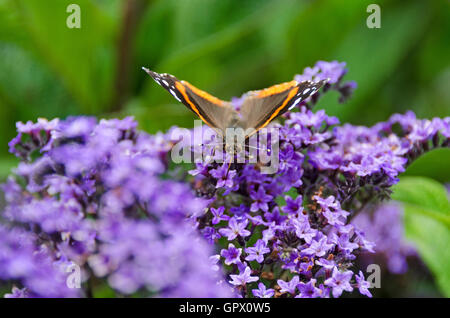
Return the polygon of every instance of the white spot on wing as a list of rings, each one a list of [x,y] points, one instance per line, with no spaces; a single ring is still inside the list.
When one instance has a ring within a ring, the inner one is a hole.
[[[171,88],[169,91],[173,97],[174,96],[180,103],[181,101],[181,100]]]
[[[299,98],[297,98],[295,102],[287,109],[290,110],[296,106],[302,99],[300,96]]]

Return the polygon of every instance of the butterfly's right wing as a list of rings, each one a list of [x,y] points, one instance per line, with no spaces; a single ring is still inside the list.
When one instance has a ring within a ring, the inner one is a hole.
[[[158,84],[167,90],[170,94],[196,114],[201,120],[214,129],[223,136],[227,127],[230,127],[232,121],[237,115],[235,110],[231,107],[230,103],[221,100],[199,89],[187,82],[178,80],[175,76],[168,74],[160,74],[145,68],[143,68],[156,82]]]
[[[326,79],[318,82],[307,81],[299,82],[295,81],[278,84],[262,90],[248,92],[241,108],[240,114],[243,119],[242,124],[245,129],[254,128],[255,132],[269,124],[273,120],[298,104],[310,96],[317,92],[317,90],[327,82]]]

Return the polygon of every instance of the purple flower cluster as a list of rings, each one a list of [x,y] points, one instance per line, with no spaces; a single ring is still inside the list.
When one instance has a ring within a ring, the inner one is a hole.
[[[376,255],[381,255],[386,263],[389,271],[394,274],[404,274],[408,269],[407,257],[418,255],[412,243],[406,241],[404,236],[403,213],[403,208],[398,204],[391,203],[379,205],[374,211],[364,211],[354,218],[352,223],[363,229],[368,239],[376,243]],[[369,261],[373,255],[367,255]]]
[[[0,230],[1,239],[0,242],[0,281],[4,280],[21,282],[21,288],[14,287],[11,293],[4,296],[18,298],[38,296],[43,297],[75,297],[79,296],[79,290],[66,288],[66,273],[67,259],[61,257],[57,260],[54,259],[51,247],[45,244],[36,245],[37,236],[30,232],[20,228],[8,228],[1,225]]]
[[[19,135],[10,144],[11,151],[23,160],[15,171],[16,177],[10,177],[2,187],[7,204],[2,214],[0,249],[0,281],[14,282],[15,286],[10,296],[49,297],[91,296],[96,294],[96,287],[106,283],[119,294],[128,295],[137,292],[145,296],[178,297],[224,297],[232,295],[230,288],[221,283],[221,272],[212,270],[210,256],[213,250],[196,231],[193,220],[204,213],[207,201],[196,197],[187,184],[166,179],[170,142],[161,135],[152,136],[136,130],[137,123],[131,118],[97,121],[92,118],[80,117],[59,121],[40,120],[36,123],[18,124]],[[69,288],[67,268],[73,263],[80,268],[82,289]]]
[[[197,162],[188,176],[173,168],[168,155],[176,143],[169,134],[148,135],[136,129],[137,123],[131,118],[97,121],[93,118],[81,117],[49,121],[41,119],[36,123],[18,124],[18,136],[9,143],[10,151],[22,159],[15,172],[3,186],[6,206],[0,216],[0,281],[14,285],[8,297],[94,296],[106,285],[121,295],[173,297],[339,297],[345,292],[356,291],[371,298],[370,285],[354,263],[361,252],[374,252],[377,238],[363,225],[351,219],[368,205],[389,197],[390,189],[406,166],[423,153],[433,148],[450,146],[449,119],[418,120],[412,113],[393,116],[386,122],[370,127],[340,126],[337,118],[328,116],[324,111],[313,112],[311,108],[323,93],[331,89],[338,91],[343,102],[357,85],[342,80],[346,72],[344,63],[320,61],[296,80],[329,80],[323,89],[298,107],[299,112],[287,112],[283,123],[273,123],[279,130],[279,170],[273,174],[263,174],[260,169],[263,163],[218,163],[210,159],[215,155],[214,139],[202,140],[195,150],[210,154],[205,161]],[[74,264],[81,269],[81,289],[68,288],[66,267]],[[237,109],[241,99],[234,99],[233,104]]]
[[[350,220],[370,203],[375,203],[390,196],[390,186],[397,182],[397,176],[419,155],[434,148],[449,146],[448,119],[419,120],[410,112],[404,115],[394,115],[386,122],[370,127],[362,127],[349,125],[337,126],[338,118],[327,116],[324,111],[313,112],[309,109],[319,98],[315,95],[315,99],[299,106],[300,112],[289,112],[283,124],[272,124],[280,129],[279,154],[279,170],[273,175],[262,174],[257,165],[245,164],[232,164],[228,170],[228,164],[198,163],[191,173],[195,178],[196,191],[212,199],[209,212],[198,219],[198,228],[209,242],[218,244],[223,247],[217,256],[229,274],[229,281],[243,297],[338,297],[344,292],[350,292],[357,288],[361,294],[371,297],[369,285],[361,271],[353,271],[356,257],[363,252],[373,253],[376,245]],[[318,62],[315,67],[306,69],[304,74],[296,76],[296,80],[314,80],[328,78],[330,84],[324,89],[336,89],[346,98],[354,87],[353,83],[342,83],[345,64],[336,62]]]

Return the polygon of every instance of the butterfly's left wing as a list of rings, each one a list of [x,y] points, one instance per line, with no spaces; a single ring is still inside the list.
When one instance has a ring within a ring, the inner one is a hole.
[[[223,136],[226,129],[237,115],[235,110],[231,107],[230,103],[221,100],[197,88],[188,82],[179,80],[174,76],[166,73],[160,74],[145,68],[143,68],[157,83],[167,90],[170,94],[196,114],[201,120],[214,129]]]
[[[262,90],[249,92],[244,100],[240,113],[242,120],[242,124],[244,129],[252,128],[256,131],[266,126],[273,120],[317,92],[319,88],[325,84],[326,80],[316,82],[308,81],[299,82],[295,81],[282,83]]]

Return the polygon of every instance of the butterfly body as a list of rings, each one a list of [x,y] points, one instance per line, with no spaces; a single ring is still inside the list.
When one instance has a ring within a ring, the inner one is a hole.
[[[143,68],[155,81],[169,92],[172,96],[185,105],[199,117],[204,122],[215,130],[224,140],[229,129],[234,130],[239,129],[243,131],[246,140],[259,130],[265,127],[276,118],[297,105],[318,91],[326,82],[326,80],[316,82],[308,81],[298,82],[294,80],[289,82],[278,84],[265,89],[247,92],[243,97],[243,101],[239,111],[234,109],[231,102],[224,101],[204,91],[197,88],[188,82],[179,80],[175,76],[165,73],[157,73],[145,68]],[[227,145],[227,148],[233,148],[233,145]]]

